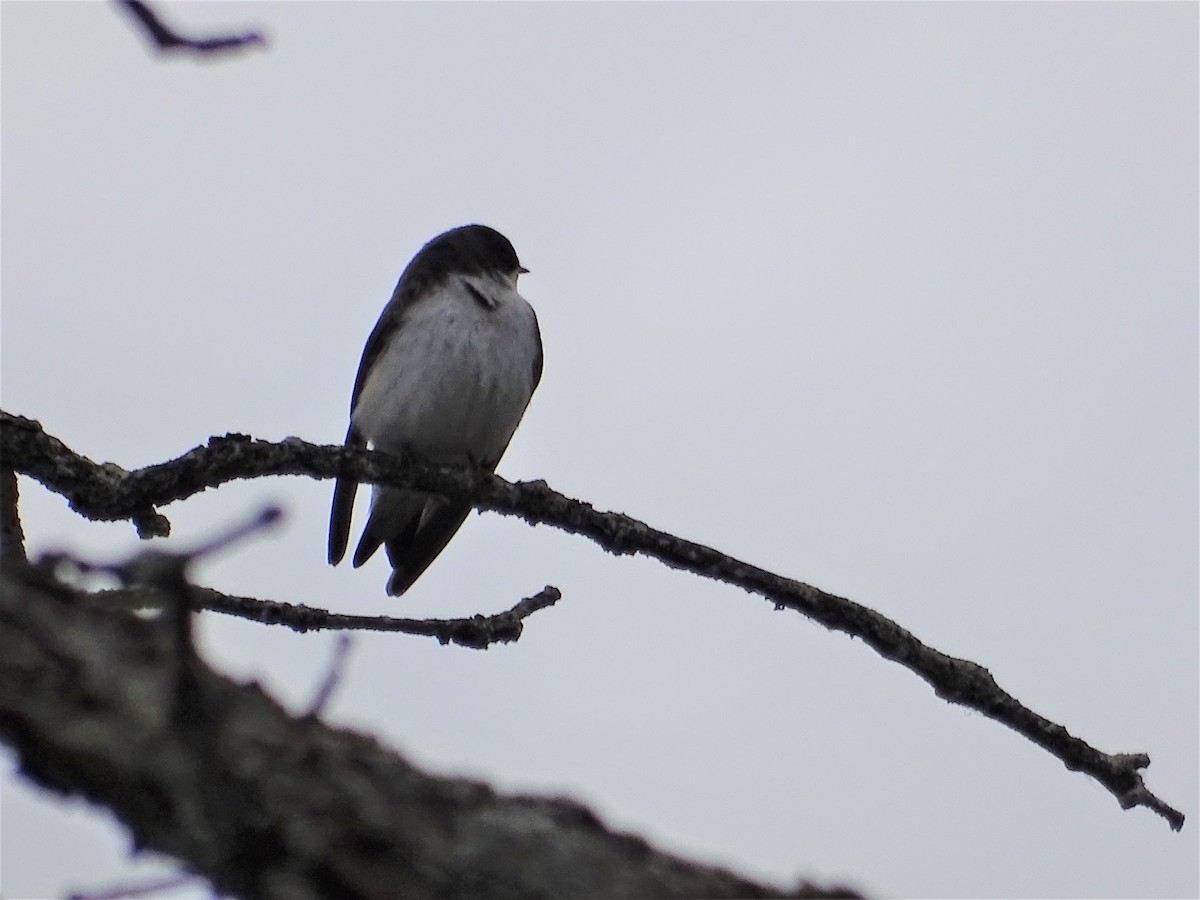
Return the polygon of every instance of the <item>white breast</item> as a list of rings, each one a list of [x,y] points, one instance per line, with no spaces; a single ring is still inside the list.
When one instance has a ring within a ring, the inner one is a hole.
[[[490,309],[469,292],[461,280],[455,278],[411,310],[404,323],[373,365],[351,417],[357,430],[377,448],[395,453],[408,444],[431,458],[475,463],[498,459],[509,442],[534,391],[533,368],[540,346],[535,315],[528,303],[510,287],[489,281],[487,295],[496,302]]]

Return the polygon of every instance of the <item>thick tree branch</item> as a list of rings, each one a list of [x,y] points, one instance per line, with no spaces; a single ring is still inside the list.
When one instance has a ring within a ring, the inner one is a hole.
[[[988,670],[971,661],[954,658],[927,646],[900,625],[860,604],[750,565],[713,549],[657,530],[623,514],[598,512],[590,505],[555,492],[543,482],[512,484],[488,472],[426,463],[343,446],[317,446],[293,437],[274,444],[235,434],[213,439],[174,460],[132,472],[93,463],[45,433],[37,422],[0,412],[0,461],[68,498],[73,509],[92,519],[150,518],[158,507],[232,480],[270,475],[301,474],[319,478],[346,476],[365,482],[415,488],[470,502],[477,507],[520,517],[533,524],[547,524],[587,537],[614,554],[641,553],[676,568],[735,585],[771,600],[777,607],[793,609],[831,629],[862,639],[881,655],[916,672],[941,698],[976,710],[1018,732],[1060,759],[1068,769],[1090,775],[1111,791],[1123,808],[1143,806],[1163,816],[1174,830],[1182,828],[1185,816],[1146,790],[1140,771],[1151,762],[1145,753],[1105,754],[1028,708],[998,686]]]
[[[24,561],[25,557],[23,528],[20,520],[18,507],[19,491],[16,473],[13,469],[0,466],[0,565],[12,560]]]
[[[255,31],[204,37],[189,37],[168,26],[157,12],[147,3],[140,0],[118,0],[118,5],[128,13],[139,25],[145,34],[159,51],[166,52],[183,50],[208,55],[240,50],[248,46],[265,44],[265,40],[261,33]]]
[[[0,571],[0,734],[16,751],[24,774],[55,791],[83,796],[112,810],[129,828],[136,845],[172,855],[223,893],[250,898],[479,898],[612,896],[669,897],[824,896],[830,893],[804,884],[789,893],[657,851],[637,837],[611,832],[587,809],[571,801],[499,795],[482,782],[430,776],[366,736],[327,726],[313,716],[291,717],[255,684],[237,685],[194,658],[182,662],[174,626],[163,619],[146,621],[104,595],[81,593],[55,580],[49,570],[20,562]],[[146,605],[186,604],[172,593],[191,588],[170,576],[161,586],[134,586]],[[186,699],[180,693],[179,670],[186,664],[192,680]]]

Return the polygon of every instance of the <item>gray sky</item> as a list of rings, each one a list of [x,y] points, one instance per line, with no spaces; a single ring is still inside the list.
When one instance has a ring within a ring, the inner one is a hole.
[[[262,26],[271,48],[216,62],[154,59],[109,4],[3,4],[3,408],[38,419],[77,451],[130,468],[163,460],[223,432],[340,441],[360,349],[405,262],[434,233],[475,220],[501,229],[532,271],[521,288],[539,313],[547,356],[543,382],[499,472],[510,479],[545,478],[555,488],[873,606],[946,653],[978,661],[1022,701],[1106,752],[1148,751],[1148,786],[1190,816],[1181,835],[1144,809],[1124,813],[1106,790],[990,720],[939,701],[922,681],[863,646],[742,592],[496,515],[475,516],[403,600],[385,597],[386,563],[330,569],[323,557],[331,484],[285,478],[228,486],[166,509],[182,548],[271,499],[287,505],[288,525],[202,568],[202,581],[232,592],[362,613],[443,616],[497,611],[551,583],[565,599],[529,622],[520,644],[479,653],[400,636],[359,637],[330,719],[367,731],[437,771],[474,774],[507,789],[569,793],[667,848],[769,879],[844,879],[880,896],[1197,896],[1197,6],[1193,4],[616,5],[188,4],[168,9],[181,27]],[[47,896],[160,870],[127,860],[128,838],[103,812],[52,798],[16,780],[5,756],[0,887],[8,898]],[[198,626],[207,660],[297,706],[310,699],[335,640],[205,616]],[[33,551],[64,545],[99,556],[135,548],[131,526],[83,523],[37,484],[22,479],[22,510]]]

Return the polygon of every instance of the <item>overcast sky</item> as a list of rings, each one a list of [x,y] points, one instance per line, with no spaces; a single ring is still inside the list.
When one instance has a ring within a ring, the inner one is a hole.
[[[387,598],[383,555],[359,571],[324,563],[330,483],[293,478],[230,485],[165,509],[184,548],[271,500],[287,507],[287,525],[202,567],[200,580],[230,592],[360,613],[446,616],[498,611],[551,583],[565,599],[529,622],[520,643],[480,653],[397,635],[359,637],[329,720],[372,733],[429,769],[482,777],[504,789],[568,793],[665,848],[771,880],[840,879],[879,896],[1196,897],[1197,877],[1197,6],[1193,4],[626,5],[186,4],[167,8],[181,28],[262,27],[270,48],[213,62],[155,58],[111,4],[6,4],[2,7],[3,408],[33,417],[79,452],[131,468],[168,459],[219,433],[340,441],[361,348],[404,265],[426,240],[450,226],[481,221],[505,232],[532,273],[521,280],[545,338],[545,376],[499,473],[552,487],[874,607],[942,651],[981,663],[1021,701],[1106,752],[1148,752],[1147,786],[1190,816],[1181,835],[1146,810],[1122,811],[1109,792],[991,720],[940,701],[923,681],[864,646],[745,593],[639,559],[610,557],[579,538],[494,515],[475,516],[404,599]],[[104,886],[163,868],[128,860],[128,836],[106,813],[50,796],[16,778],[5,754],[0,889],[10,899]],[[310,700],[335,640],[204,615],[198,624],[204,658],[238,679],[256,678],[294,709]],[[132,527],[82,522],[36,483],[20,481],[30,550],[64,546],[104,559],[136,548]]]

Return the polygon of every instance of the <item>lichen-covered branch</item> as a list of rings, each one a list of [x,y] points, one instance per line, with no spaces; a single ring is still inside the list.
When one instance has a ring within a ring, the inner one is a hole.
[[[322,630],[357,630],[400,633],[433,637],[443,644],[453,644],[474,649],[485,649],[493,644],[517,641],[522,632],[524,619],[536,612],[553,605],[562,597],[555,587],[547,586],[536,594],[520,601],[507,611],[489,616],[477,615],[468,618],[446,619],[420,619],[342,614],[305,605],[229,595],[207,588],[194,588],[190,596],[193,609],[218,611],[265,624],[280,624],[299,632]]]
[[[1104,753],[1069,733],[1067,729],[1030,710],[998,686],[988,670],[971,661],[954,658],[928,646],[898,624],[860,604],[751,565],[710,548],[658,530],[623,514],[597,511],[590,504],[564,496],[542,482],[514,484],[485,471],[431,464],[348,447],[314,445],[293,437],[274,444],[236,434],[214,439],[174,460],[132,472],[93,463],[45,433],[37,422],[0,412],[0,462],[64,495],[78,512],[93,519],[153,519],[158,507],[232,480],[286,474],[325,478],[344,476],[367,482],[415,488],[470,502],[475,506],[583,535],[615,554],[644,554],[670,566],[737,586],[766,598],[778,607],[795,610],[827,627],[861,639],[886,658],[898,662],[928,682],[941,698],[976,710],[1019,733],[1059,758],[1068,769],[1090,775],[1112,792],[1124,809],[1141,805],[1163,816],[1175,831],[1183,827],[1184,815],[1147,791],[1140,772],[1151,762],[1145,753]]]

